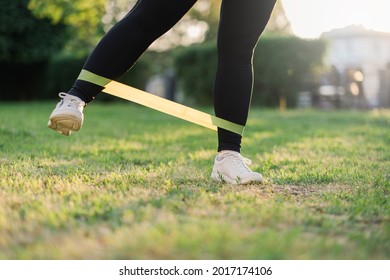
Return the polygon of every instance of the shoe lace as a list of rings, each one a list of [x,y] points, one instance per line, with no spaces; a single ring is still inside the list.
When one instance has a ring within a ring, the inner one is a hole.
[[[238,173],[238,174],[242,174],[246,172],[252,172],[252,170],[247,166],[250,165],[252,163],[250,159],[246,158],[239,154],[235,154],[237,155],[229,155],[229,157],[231,157],[232,162],[237,169]]]
[[[85,102],[78,99],[71,97],[73,96],[66,93],[62,92],[60,94],[59,92],[59,97],[63,99],[67,99],[68,102],[73,106],[79,109],[80,110],[85,107],[86,103]]]

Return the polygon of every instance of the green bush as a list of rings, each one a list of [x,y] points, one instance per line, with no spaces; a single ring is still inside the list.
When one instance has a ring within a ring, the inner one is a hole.
[[[186,96],[194,99],[197,104],[208,105],[212,103],[212,97],[215,74],[217,63],[217,53],[215,44],[211,43],[206,43],[204,44],[197,44],[177,50],[174,54],[174,63],[179,85],[183,90]]]
[[[2,86],[0,100],[25,100],[39,98],[42,94],[44,87],[42,82],[44,78],[44,71],[47,62],[50,58],[66,40],[66,27],[61,24],[52,24],[49,19],[42,18],[38,19],[34,17],[29,9],[27,0],[2,0],[0,3],[0,67],[2,74],[0,77],[0,82]]]
[[[292,108],[295,104],[299,91],[311,89],[317,81],[321,69],[323,58],[326,48],[325,42],[321,40],[306,40],[295,37],[263,37],[260,41],[255,53],[254,62],[255,79],[254,86],[254,93],[252,103],[256,105],[277,106],[281,98],[286,99],[288,105]]]
[[[27,64],[45,61],[67,40],[66,27],[61,24],[52,24],[48,18],[35,18],[31,11],[27,8],[28,0],[2,0],[0,3],[0,62],[11,63],[22,63]]]
[[[255,52],[254,65],[255,74],[254,85],[254,92],[252,101],[253,105],[266,106],[274,106],[278,105],[280,98],[285,98],[290,106],[294,106],[298,92],[311,87],[316,80],[316,76],[321,65],[326,46],[324,42],[320,40],[306,40],[295,37],[275,37],[271,36],[262,38]],[[217,62],[217,53],[215,44],[211,43],[204,43],[206,44],[195,45],[178,50],[175,54],[175,66],[177,75],[180,85],[186,96],[190,96],[199,104],[211,104],[215,73]]]
[[[47,65],[45,78],[42,81],[46,86],[43,94],[38,98],[56,98],[58,92],[64,91],[68,91],[78,76],[85,62],[86,57],[79,58],[71,56],[58,56],[50,61]],[[152,58],[147,53],[137,62],[131,70],[121,77],[120,81],[126,84],[139,88],[144,88],[148,78],[151,76],[152,68]],[[108,101],[114,100],[116,99],[106,95],[99,97],[99,100]]]
[[[57,94],[60,92],[67,92],[73,84],[78,76],[83,65],[85,61],[86,57],[78,58],[71,56],[57,56],[50,60],[45,70],[46,73],[42,81],[45,85],[44,91],[40,98],[45,99],[57,98]]]
[[[0,76],[1,89],[0,92],[0,101],[28,100],[35,99],[39,98],[43,91],[44,86],[42,82],[44,79],[44,73],[46,65],[46,62],[39,62],[24,64],[26,63],[8,63],[0,61],[0,69],[2,70],[2,74]]]
[[[160,65],[160,56],[164,54],[148,51],[141,56],[132,68],[119,79],[120,82],[124,83],[137,88],[144,89],[149,78],[153,75],[158,73],[163,70],[159,68]],[[159,63],[156,63],[157,60]]]

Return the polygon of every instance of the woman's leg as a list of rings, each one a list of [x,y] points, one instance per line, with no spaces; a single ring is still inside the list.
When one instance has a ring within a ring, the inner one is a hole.
[[[90,55],[83,68],[101,76],[111,79],[117,79],[130,69],[138,59],[150,45],[154,41],[175,25],[187,12],[194,4],[198,0],[139,0],[132,10],[104,36]],[[103,88],[94,84],[81,80],[77,80],[69,93],[80,98],[86,103],[91,101]]]
[[[218,65],[215,83],[214,94],[214,105],[216,116],[241,125],[246,125],[251,98],[253,83],[253,74],[252,59],[255,46],[268,21],[274,6],[276,0],[222,0],[221,15],[218,36]],[[241,136],[232,132],[219,128],[218,131],[218,151],[225,150],[229,150],[240,152],[241,144]]]
[[[141,55],[149,46],[152,42],[162,35],[181,19],[186,12],[190,9],[197,0],[138,0],[133,9],[105,35],[92,52],[84,65],[83,69],[88,70],[93,73],[111,79],[117,79],[130,69]],[[59,95],[62,99],[56,106],[49,118],[48,127],[64,135],[68,136],[74,131],[78,131],[82,126],[84,119],[83,109],[88,102],[92,101],[95,96],[103,90],[103,87],[89,82],[77,79],[68,93],[60,93]]]

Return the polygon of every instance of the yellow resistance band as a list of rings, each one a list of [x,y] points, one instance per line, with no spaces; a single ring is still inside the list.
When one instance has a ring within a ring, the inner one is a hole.
[[[105,87],[102,92],[119,97],[156,110],[176,117],[202,126],[216,131],[218,127],[231,131],[238,134],[242,135],[244,130],[244,126],[237,124],[231,122],[217,117],[183,105],[157,96],[112,80],[105,78],[83,69],[79,75],[78,79],[90,82]]]

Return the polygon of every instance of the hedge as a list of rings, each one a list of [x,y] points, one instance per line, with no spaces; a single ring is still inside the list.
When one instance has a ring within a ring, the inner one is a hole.
[[[326,48],[325,42],[321,40],[306,40],[295,37],[272,37],[262,37],[256,49],[254,59],[254,68],[255,72],[254,81],[254,92],[252,100],[252,105],[269,106],[277,106],[281,98],[286,99],[289,106],[294,106],[299,91],[308,89],[313,87],[317,80],[318,75],[322,65],[323,58]],[[212,104],[212,96],[214,80],[217,62],[217,51],[214,43],[207,43],[205,44],[195,45],[178,50],[175,55],[175,66],[178,80],[180,85],[186,96],[196,100],[198,104],[207,105]]]

